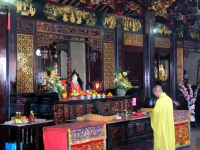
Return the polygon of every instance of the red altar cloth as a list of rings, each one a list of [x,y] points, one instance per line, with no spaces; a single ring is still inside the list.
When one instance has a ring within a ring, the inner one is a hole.
[[[62,139],[67,139],[66,129],[64,128],[48,128],[44,127],[43,130],[43,138],[44,146],[45,150],[55,150],[59,148],[60,150],[60,146],[63,150],[67,150],[68,148],[68,143],[64,140]]]
[[[103,146],[102,149],[105,147],[104,141],[106,138],[106,125],[104,122],[100,122],[82,121],[84,122],[79,122],[62,124],[44,127],[43,128],[43,136],[44,146],[45,150],[53,150],[57,149],[66,150],[75,148],[83,146],[87,144],[92,145],[96,143],[96,147],[98,145],[99,147]]]

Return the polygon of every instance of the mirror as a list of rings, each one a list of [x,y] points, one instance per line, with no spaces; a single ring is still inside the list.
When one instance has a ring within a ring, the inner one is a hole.
[[[71,60],[71,64],[72,70],[76,70],[76,71],[79,75],[83,82],[82,90],[85,91],[86,89],[86,58],[85,47],[85,43],[83,42],[69,42],[70,47],[69,50],[69,55],[70,55],[72,59]],[[60,54],[60,74],[61,78],[67,78],[67,71],[68,59],[67,55],[68,55],[65,51],[61,51]]]

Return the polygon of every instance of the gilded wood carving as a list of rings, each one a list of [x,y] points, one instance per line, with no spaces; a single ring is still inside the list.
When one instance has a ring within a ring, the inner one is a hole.
[[[33,35],[25,34],[17,34],[17,93],[28,93],[33,92],[33,55]]]
[[[114,71],[115,67],[114,63],[115,65],[114,48],[114,43],[104,43],[103,46],[103,51],[104,49],[103,56],[103,62],[104,70],[103,68],[104,72],[104,90],[109,89],[113,89],[114,87]]]
[[[183,28],[179,27],[177,29],[177,34],[178,38],[183,38],[184,34],[184,32]]]
[[[188,31],[190,38],[192,38],[194,40],[199,40],[200,36],[199,34],[200,34],[198,31],[199,30],[195,30],[189,29]]]
[[[90,26],[94,26],[96,24],[97,18],[94,12],[92,12],[85,10],[81,10],[78,8],[70,6],[62,5],[58,5],[50,3],[47,3],[44,7],[44,14],[45,14],[47,19],[50,20],[59,20],[57,19],[61,17],[62,19],[62,21],[71,23],[76,24],[84,24]]]
[[[124,32],[124,45],[140,46],[143,46],[143,35],[137,34],[132,33]]]
[[[123,25],[122,25],[124,30],[127,31],[137,32],[136,31],[138,32],[142,27],[140,20],[127,17],[123,17]]]
[[[170,48],[171,45],[170,38],[167,38],[155,37],[155,47],[168,48]]]
[[[168,36],[172,34],[172,30],[169,29],[169,27],[163,24],[159,24],[157,28],[157,31],[159,35],[168,35]]]
[[[184,65],[183,67],[183,61],[184,53],[183,48],[177,48],[177,80],[178,84],[180,81],[180,76],[184,77],[183,76],[183,69]]]
[[[35,6],[32,2],[32,0],[28,0],[24,1],[20,0],[17,0],[16,3],[16,13],[21,15],[24,16],[34,16],[36,12],[36,10]]]

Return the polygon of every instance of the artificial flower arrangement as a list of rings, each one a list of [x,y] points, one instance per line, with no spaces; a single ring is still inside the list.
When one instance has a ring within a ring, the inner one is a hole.
[[[64,86],[61,81],[60,82],[61,77],[57,75],[54,71],[54,68],[52,67],[46,67],[44,68],[50,72],[50,75],[47,79],[49,90],[49,92],[54,92],[58,93],[59,98],[60,97],[62,93],[66,92],[64,88]]]
[[[195,103],[196,102],[197,94],[198,91],[200,87],[200,85],[198,85],[194,91],[194,93],[192,87],[190,83],[187,84],[187,87],[185,87],[183,77],[180,77],[179,89],[182,93],[185,99],[190,103]]]
[[[118,89],[122,89],[126,91],[127,91],[132,88],[132,85],[130,81],[129,83],[127,76],[129,72],[130,71],[124,71],[120,68],[121,69],[116,69],[115,71],[117,74],[115,79],[114,80],[115,87]]]

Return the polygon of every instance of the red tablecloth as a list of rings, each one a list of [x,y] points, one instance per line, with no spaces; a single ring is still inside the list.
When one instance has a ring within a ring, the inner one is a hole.
[[[81,144],[84,145],[84,143],[88,143],[94,144],[95,142],[98,143],[104,147],[105,143],[103,146],[102,144],[106,138],[106,123],[102,122],[97,122],[85,121],[83,122],[79,122],[62,124],[51,126],[43,127],[43,136],[44,146],[45,150],[55,150],[59,148],[61,150],[68,150],[69,146],[71,148],[76,147]]]
[[[61,146],[62,148],[62,150],[67,150],[68,148],[68,143],[66,142],[67,136],[66,129],[64,128],[51,128],[43,127],[43,139],[45,150],[56,150],[59,146],[59,150]],[[64,139],[66,140],[63,140]]]

